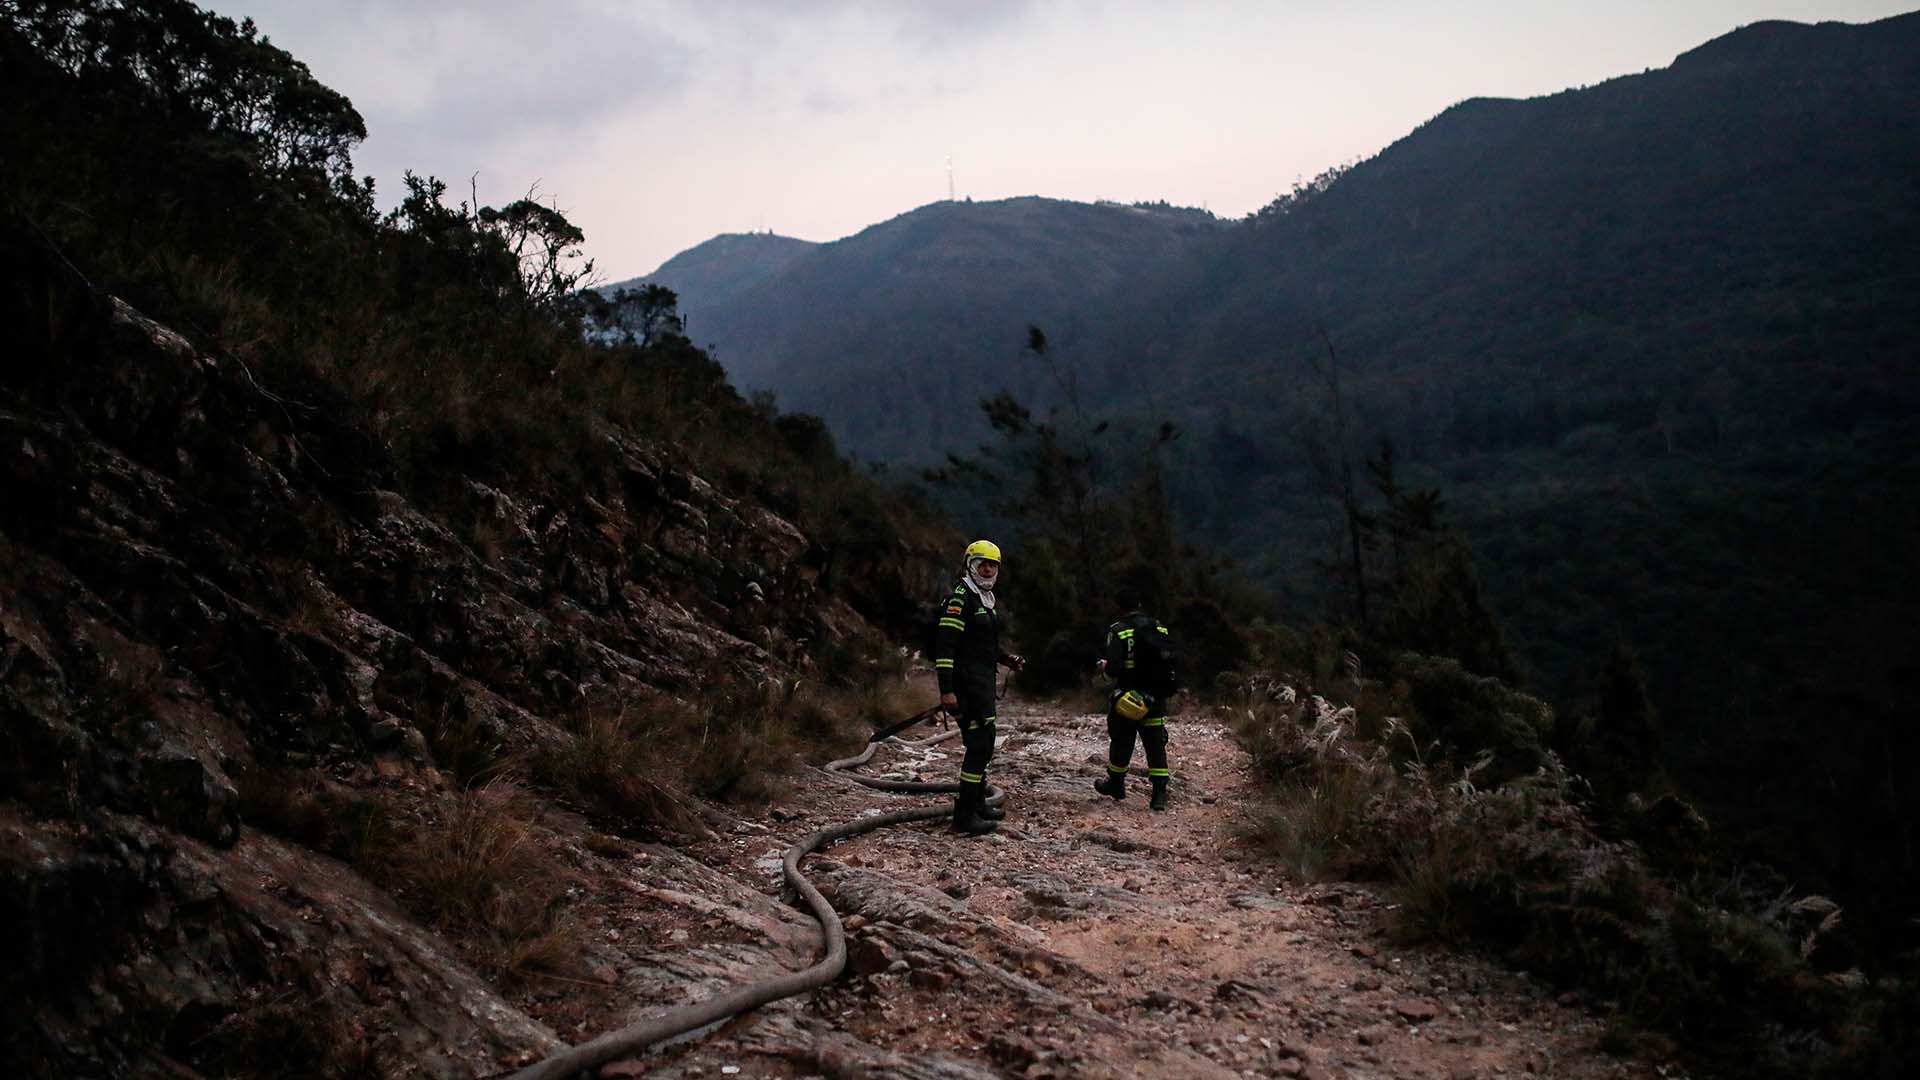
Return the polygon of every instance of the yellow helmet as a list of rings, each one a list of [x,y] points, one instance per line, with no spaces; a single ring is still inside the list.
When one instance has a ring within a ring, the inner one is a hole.
[[[976,540],[968,545],[964,554],[964,560],[970,564],[976,558],[990,560],[997,563],[1001,561],[1001,552],[997,545],[990,541],[984,540]]]
[[[1127,720],[1136,722],[1145,718],[1148,712],[1148,704],[1144,696],[1137,690],[1128,690],[1117,697],[1114,704],[1117,712]]]

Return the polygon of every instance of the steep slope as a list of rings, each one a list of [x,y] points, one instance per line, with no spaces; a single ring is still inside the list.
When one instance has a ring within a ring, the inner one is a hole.
[[[266,392],[241,362],[208,354],[89,285],[37,240],[10,226],[0,237],[1,315],[15,346],[0,374],[0,728],[0,895],[17,959],[5,972],[4,1071],[19,1076],[261,1074],[279,1060],[299,1075],[472,1076],[556,1044],[553,1032],[502,997],[495,977],[524,961],[475,953],[441,934],[472,916],[443,881],[506,860],[534,868],[532,926],[557,914],[580,840],[548,849],[516,788],[540,773],[549,798],[589,803],[556,772],[576,755],[610,752],[593,732],[726,683],[751,684],[811,666],[813,652],[881,644],[873,626],[823,581],[825,553],[783,517],[688,470],[684,451],[603,429],[617,462],[610,486],[502,486],[447,473],[436,506],[422,505],[355,467],[354,433],[334,414]],[[612,774],[632,791],[627,818],[677,777]],[[666,724],[651,720],[652,769],[683,769],[665,755]],[[449,848],[416,857],[417,879],[390,856],[444,840]],[[480,918],[514,894],[500,881],[482,888]],[[460,830],[463,819],[498,831],[504,850]]]

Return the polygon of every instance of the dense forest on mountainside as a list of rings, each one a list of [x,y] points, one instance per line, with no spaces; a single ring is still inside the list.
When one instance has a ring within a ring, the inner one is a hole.
[[[1437,491],[1444,518],[1471,542],[1484,595],[1529,683],[1575,717],[1591,713],[1604,661],[1619,644],[1637,650],[1666,718],[1670,764],[1690,788],[1715,795],[1728,819],[1820,882],[1872,903],[1920,886],[1916,853],[1821,841],[1831,821],[1852,837],[1914,816],[1916,795],[1893,764],[1911,756],[1916,669],[1902,631],[1920,612],[1909,568],[1920,537],[1913,496],[1920,478],[1920,304],[1920,14],[1864,25],[1755,23],[1687,52],[1668,67],[1538,99],[1463,101],[1369,160],[1328,173],[1230,228],[1199,215],[1049,203],[937,204],[808,252],[704,320],[698,334],[739,379],[821,414],[849,448],[867,457],[916,461],[924,449],[969,451],[983,436],[957,415],[1003,386],[1041,415],[1064,402],[1059,381],[1019,348],[1027,325],[1046,327],[1087,408],[1146,429],[1170,419],[1184,431],[1162,458],[1182,534],[1230,555],[1279,596],[1282,615],[1357,620],[1340,482],[1390,440],[1403,486]],[[1364,556],[1370,574],[1389,573],[1385,552]],[[1882,917],[1903,926],[1902,901],[1888,898]],[[1098,222],[1100,239],[1079,247],[1072,238]],[[1810,720],[1824,700],[1844,722]],[[1384,505],[1360,483],[1362,511]]]
[[[1188,370],[1196,444],[1270,465],[1240,472],[1264,513],[1224,516],[1216,503],[1188,503],[1250,560],[1288,548],[1244,537],[1290,537],[1298,553],[1325,487],[1297,433],[1325,429],[1326,383],[1303,368],[1337,345],[1345,407],[1368,435],[1392,439],[1408,479],[1444,492],[1451,517],[1475,542],[1489,599],[1539,686],[1573,709],[1590,700],[1605,650],[1622,641],[1638,647],[1667,720],[1670,758],[1678,776],[1802,871],[1862,899],[1906,894],[1920,869],[1911,849],[1822,843],[1835,821],[1850,835],[1914,816],[1916,796],[1887,763],[1912,752],[1916,667],[1901,630],[1920,610],[1908,566],[1920,540],[1913,493],[1920,488],[1920,308],[1911,302],[1920,269],[1920,15],[1865,26],[1756,24],[1682,55],[1670,68],[1528,102],[1467,101],[1318,190],[1257,215],[1212,284]],[[1279,576],[1310,581],[1311,564],[1296,555]],[[1814,721],[1822,699],[1845,721]],[[1893,900],[1882,916],[1897,925],[1907,905]],[[1265,352],[1265,371],[1232,359]]]
[[[745,391],[775,390],[781,406],[825,417],[849,450],[868,460],[934,460],[947,449],[967,448],[991,434],[975,403],[1001,387],[1035,403],[1060,400],[1050,375],[1020,351],[1028,323],[1044,326],[1064,353],[1097,355],[1115,340],[1160,338],[1173,311],[1140,310],[1139,299],[1192,277],[1225,225],[1202,211],[1158,205],[1082,204],[1030,197],[985,204],[934,203],[845,239],[800,253],[775,274],[763,275],[764,255],[730,276],[710,269],[696,279],[677,264],[700,255],[699,263],[711,267],[717,254],[706,245],[679,256],[642,281],[662,283],[682,294],[694,340],[711,345],[732,379]],[[698,291],[701,280],[717,282],[732,298],[719,302]],[[756,253],[770,238],[745,238],[737,250]],[[1115,387],[1089,388],[1089,396],[1111,401]],[[1098,381],[1102,367],[1083,370],[1082,381]]]

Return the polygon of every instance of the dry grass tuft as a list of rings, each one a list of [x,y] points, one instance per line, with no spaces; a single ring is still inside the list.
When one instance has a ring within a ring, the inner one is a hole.
[[[1352,709],[1314,708],[1309,700],[1290,695],[1250,700],[1229,710],[1233,729],[1263,774],[1273,782],[1267,799],[1252,810],[1242,826],[1242,834],[1275,855],[1305,880],[1323,880],[1347,873],[1358,860],[1367,808],[1394,781],[1383,747],[1367,747],[1353,737],[1356,718]]]
[[[697,814],[684,795],[670,745],[662,741],[661,732],[676,730],[692,720],[692,707],[665,699],[641,708],[589,712],[580,716],[572,739],[544,746],[529,762],[534,781],[616,830],[697,832]]]
[[[496,782],[455,794],[429,809],[417,829],[384,854],[385,867],[412,908],[444,931],[470,945],[487,967],[507,975],[574,967],[580,954],[578,934],[564,919],[563,904],[573,874],[549,852],[533,823],[539,806],[529,795],[511,783]]]
[[[870,710],[881,706],[877,700],[861,701],[861,692],[838,691],[799,679],[772,679],[741,689],[723,692],[701,703],[699,732],[689,748],[686,771],[691,790],[700,796],[738,802],[763,803],[785,793],[784,778],[803,756],[812,757],[829,747],[845,745],[866,734],[860,725]]]
[[[860,744],[872,729],[926,707],[910,685],[900,679],[883,679],[850,689],[799,679],[771,679],[686,700],[663,697],[614,712],[588,712],[576,718],[572,739],[543,748],[528,762],[534,782],[580,808],[612,831],[700,832],[698,799],[761,804],[784,794],[788,776],[804,763],[823,761]]]
[[[391,844],[394,827],[392,808],[372,795],[341,786],[319,773],[256,769],[236,776],[241,796],[241,815],[246,824],[355,865],[365,865],[371,853]]]

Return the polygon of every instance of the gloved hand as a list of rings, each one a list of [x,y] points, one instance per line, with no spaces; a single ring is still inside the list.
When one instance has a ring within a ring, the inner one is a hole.
[[[1104,674],[1106,670],[1108,661],[1104,658],[1102,658],[1097,661],[1095,668],[1096,674]]]
[[[1025,662],[1024,657],[1018,654],[1009,654],[1007,658],[1007,665],[1017,671],[1023,669]]]

